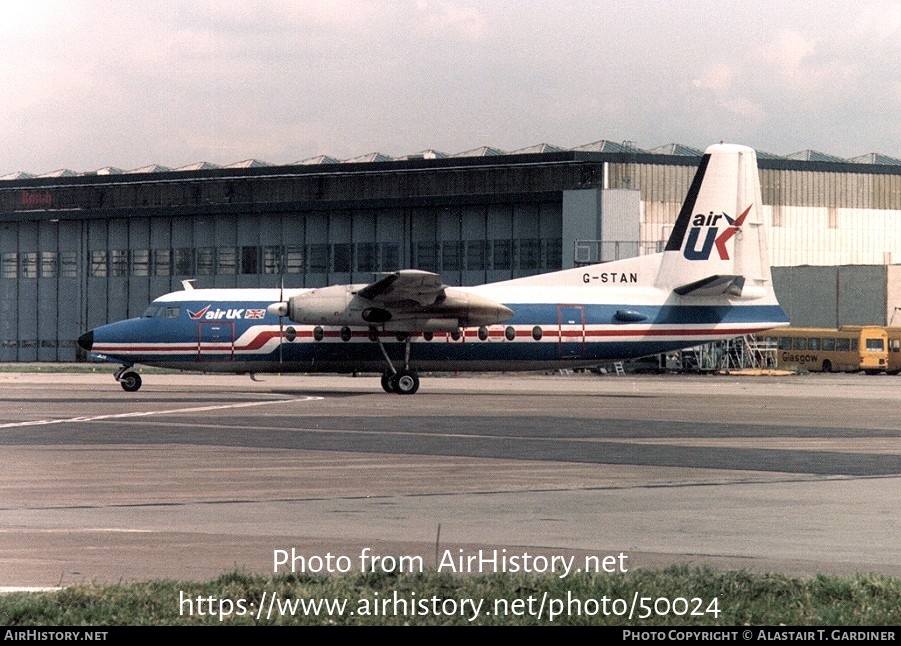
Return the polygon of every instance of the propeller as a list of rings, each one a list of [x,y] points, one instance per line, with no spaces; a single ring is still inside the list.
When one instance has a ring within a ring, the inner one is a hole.
[[[283,361],[284,328],[284,316],[280,310],[279,315],[279,364],[282,365]],[[280,303],[284,302],[283,298],[284,290],[284,276],[283,273],[280,277],[280,288],[279,301]]]
[[[278,316],[279,320],[279,364],[283,363],[283,345],[285,337],[284,321],[284,317],[288,315],[288,304],[284,300],[284,276],[280,277],[279,296],[279,301],[270,304],[266,309],[267,313],[274,316]]]

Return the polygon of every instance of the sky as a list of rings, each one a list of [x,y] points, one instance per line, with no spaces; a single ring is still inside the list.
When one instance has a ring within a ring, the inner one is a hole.
[[[511,151],[543,143],[567,149],[603,140],[649,149],[675,142],[700,149],[720,141],[748,145],[772,154],[785,155],[810,149],[845,158],[876,152],[901,159],[901,3],[896,0],[764,0],[655,2],[638,0],[214,0],[11,0],[0,3],[0,176],[20,171],[38,175],[65,168],[84,173],[109,166],[129,170],[155,164],[176,168],[202,161],[225,165],[252,158],[275,164],[288,164],[322,155],[344,160],[378,151],[393,158],[432,149],[451,155],[485,146]]]

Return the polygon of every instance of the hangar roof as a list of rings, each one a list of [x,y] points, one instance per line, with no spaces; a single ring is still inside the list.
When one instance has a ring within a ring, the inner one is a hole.
[[[254,159],[249,159],[238,162],[224,166],[223,168],[255,168],[269,166],[272,164],[260,160]]]
[[[636,150],[631,142],[625,142],[621,144],[607,140],[601,140],[576,147],[571,150],[577,151],[600,152],[605,152],[624,153]]]
[[[849,159],[848,161],[855,163],[881,164],[888,165],[901,165],[901,159],[895,158],[877,153],[874,152]]]
[[[809,149],[793,153],[785,156],[785,158],[795,160],[821,162],[847,162],[848,160],[814,150]]]
[[[671,143],[646,151],[655,154],[663,154],[684,156],[699,157],[703,155],[703,151],[702,150],[675,143]]]
[[[168,172],[173,169],[163,166],[156,164],[146,166],[136,169],[125,171],[127,173],[145,173]]]
[[[615,142],[604,139],[570,148],[544,143],[508,151],[489,146],[484,146],[452,154],[431,149],[396,157],[377,152],[373,152],[347,159],[341,159],[323,154],[297,161],[291,165],[306,165],[403,161],[409,160],[553,153],[570,151],[616,153],[643,153],[661,155],[699,157],[704,153],[701,149],[678,143],[672,143],[650,148],[639,148],[631,141]],[[258,159],[248,159],[221,166],[210,162],[202,161],[176,168],[154,164],[130,170],[124,170],[110,166],[87,172],[78,172],[68,169],[62,169],[42,174],[34,174],[21,171],[0,175],[0,181],[56,177],[70,177],[86,175],[108,175],[126,173],[150,173],[178,171],[192,171],[225,168],[256,168],[274,165]],[[901,159],[874,152],[846,159],[809,149],[785,155],[779,155],[757,150],[758,158],[764,159],[835,163],[855,163],[896,166],[901,164]]]

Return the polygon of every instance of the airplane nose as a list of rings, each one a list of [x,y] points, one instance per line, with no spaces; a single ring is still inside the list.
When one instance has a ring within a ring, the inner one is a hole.
[[[94,335],[93,331],[89,331],[78,337],[77,341],[77,345],[85,351],[88,352],[91,352],[94,340]]]

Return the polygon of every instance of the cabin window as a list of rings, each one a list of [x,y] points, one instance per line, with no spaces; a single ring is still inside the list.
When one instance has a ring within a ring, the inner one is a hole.
[[[542,328],[539,326],[534,326],[532,330],[532,335],[533,339],[537,341],[541,339],[543,334]]]
[[[505,337],[506,339],[511,341],[515,339],[516,335],[516,333],[515,329],[511,326],[507,326],[505,329]]]
[[[346,342],[350,340],[352,336],[351,330],[347,325],[341,328],[340,334],[342,341]]]
[[[461,334],[460,330],[456,330],[451,333],[451,338],[456,341],[460,340],[461,336]]]
[[[479,339],[483,341],[487,339],[489,335],[488,328],[484,326],[480,326],[482,327],[479,327],[477,332],[478,336]]]
[[[432,341],[435,335],[431,332],[426,332],[423,334],[423,338],[427,341]]]
[[[316,341],[322,341],[324,337],[324,332],[322,326],[316,326],[313,331],[313,336]]]
[[[378,341],[379,336],[378,333],[377,329],[374,327],[370,327],[368,330],[368,336],[369,340],[374,342]]]
[[[285,329],[285,337],[288,342],[293,342],[296,338],[297,334],[296,329],[291,326]]]

